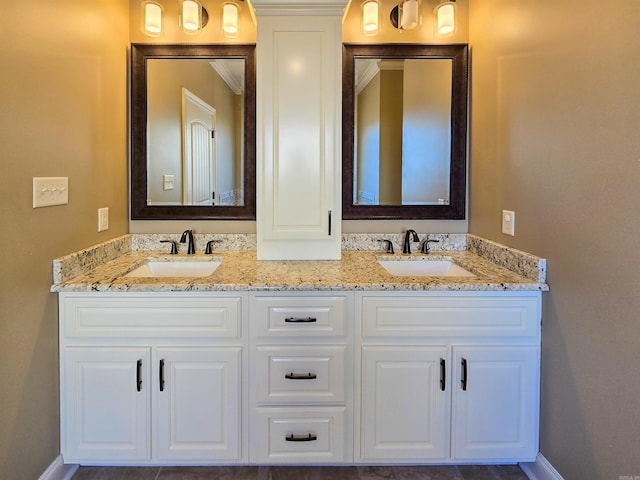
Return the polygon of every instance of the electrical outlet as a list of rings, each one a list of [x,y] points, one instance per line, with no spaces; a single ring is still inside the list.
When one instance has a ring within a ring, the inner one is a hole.
[[[32,189],[33,193],[33,208],[36,208],[50,206],[68,204],[68,177],[33,177],[33,185]]]
[[[515,211],[502,210],[502,233],[511,236],[515,236]]]
[[[102,232],[103,231],[108,230],[109,226],[109,209],[110,208],[107,207],[103,208],[99,208],[98,211],[98,232]]]

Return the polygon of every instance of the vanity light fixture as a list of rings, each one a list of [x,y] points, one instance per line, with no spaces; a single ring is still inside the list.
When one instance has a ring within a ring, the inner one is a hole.
[[[366,36],[376,35],[379,31],[380,22],[379,19],[380,5],[377,0],[365,0],[362,5],[362,24],[363,34]]]
[[[182,0],[181,5],[181,23],[184,33],[189,34],[195,34],[199,33],[203,26],[203,8],[198,0]]]
[[[223,3],[222,18],[222,30],[225,37],[230,38],[236,38],[238,34],[238,7],[235,3],[231,2]]]
[[[437,33],[443,35],[452,33],[455,29],[455,0],[443,1],[434,9],[437,17]]]
[[[421,22],[421,16],[420,9],[421,0],[403,0],[400,4],[396,5],[390,12],[390,23],[396,28],[400,30],[412,30],[420,26]]]
[[[150,0],[146,0],[142,2],[143,17],[143,22],[142,29],[145,34],[151,37],[159,37],[162,32],[162,16],[163,10],[161,5],[157,2]]]
[[[202,4],[200,0],[179,0],[179,15],[178,22],[184,33],[191,35],[198,34],[208,24],[209,18],[209,14],[206,8]],[[157,37],[161,36],[163,29],[163,8],[159,0],[144,0],[141,2],[142,14],[142,31],[148,36],[153,37]],[[227,38],[237,38],[239,31],[239,20],[240,10],[238,2],[245,0],[229,0],[222,3],[221,22],[221,28],[223,35]]]

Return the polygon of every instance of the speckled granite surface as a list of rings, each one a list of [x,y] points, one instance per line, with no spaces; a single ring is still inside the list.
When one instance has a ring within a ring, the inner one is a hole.
[[[168,248],[158,249],[160,239],[177,239],[175,235],[129,235],[73,254],[54,261],[54,284],[51,291],[294,291],[298,290],[461,291],[549,290],[544,279],[546,264],[544,260],[470,235],[429,235],[429,239],[439,239],[428,259],[448,258],[473,273],[475,277],[407,277],[393,276],[377,263],[377,259],[417,260],[424,256],[416,252],[409,256],[398,253],[391,255],[385,254],[379,239],[387,238],[396,244],[396,252],[401,252],[402,235],[369,234],[343,236],[343,259],[334,261],[258,261],[255,252],[255,236],[196,235],[197,251],[202,252],[205,242],[211,239],[224,240],[216,246],[215,258],[223,262],[211,276],[196,278],[131,278],[123,276],[152,257],[169,261],[182,260],[208,260],[212,257],[201,253],[194,255],[168,255]],[[419,252],[418,244],[414,244],[414,251]]]

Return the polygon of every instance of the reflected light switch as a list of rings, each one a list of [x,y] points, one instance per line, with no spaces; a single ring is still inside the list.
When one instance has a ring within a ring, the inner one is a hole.
[[[163,175],[163,190],[170,190],[174,189],[174,175]]]

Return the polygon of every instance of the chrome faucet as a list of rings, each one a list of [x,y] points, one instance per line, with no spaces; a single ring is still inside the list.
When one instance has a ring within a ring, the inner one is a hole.
[[[410,254],[411,252],[410,244],[411,240],[414,242],[419,242],[419,238],[415,230],[409,229],[406,232],[403,247],[403,254]]]
[[[187,254],[195,254],[195,248],[194,244],[193,231],[191,230],[185,230],[182,234],[180,239],[180,243],[185,243],[187,240],[187,236],[188,238],[188,243]]]

